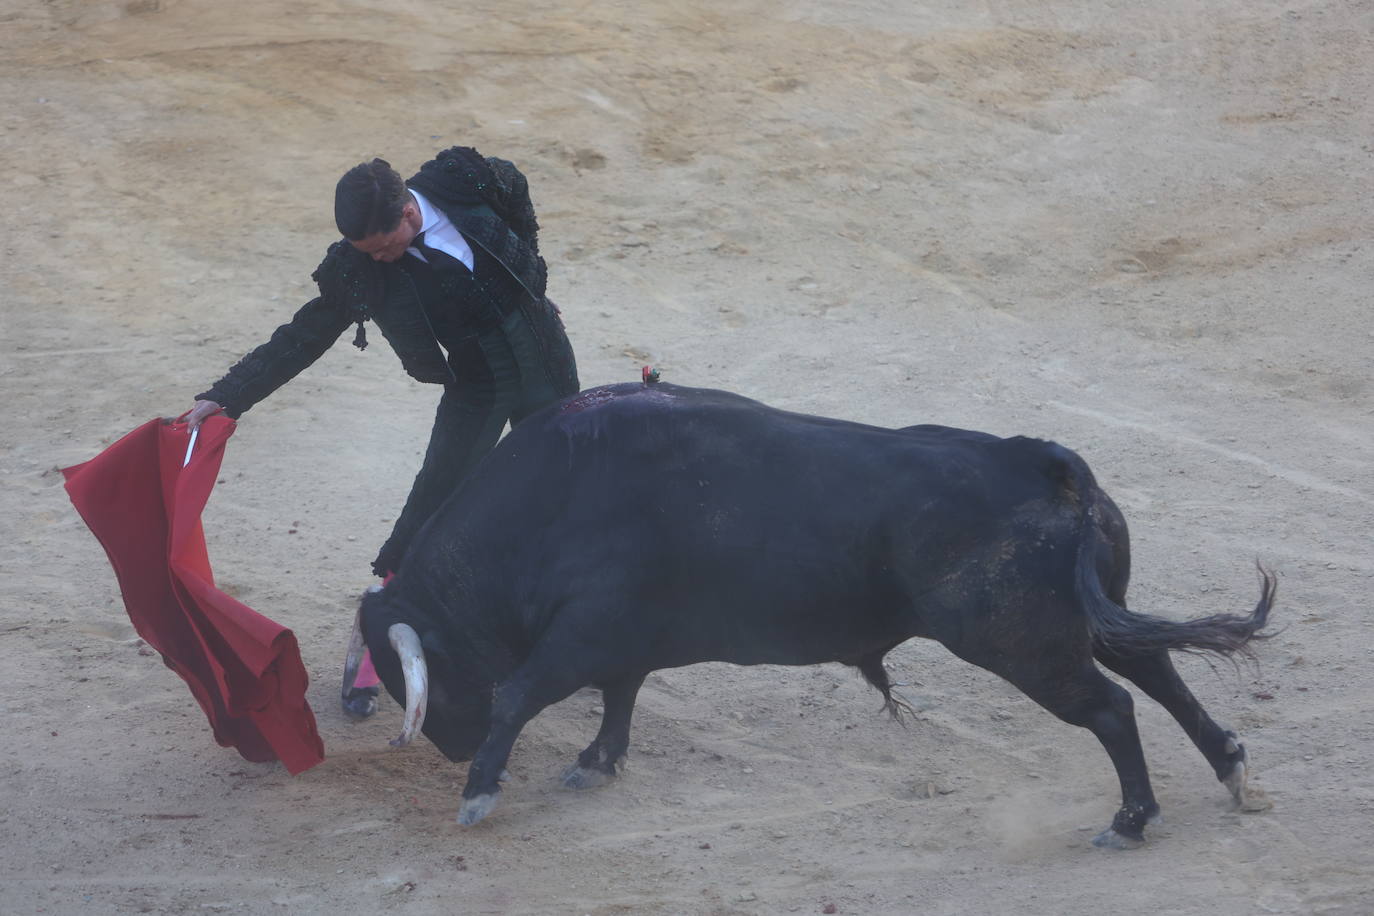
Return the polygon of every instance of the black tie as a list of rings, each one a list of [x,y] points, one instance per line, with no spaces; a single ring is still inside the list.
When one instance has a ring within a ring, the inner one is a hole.
[[[419,232],[412,242],[412,246],[422,253],[425,259],[434,270],[446,270],[461,269],[466,270],[466,266],[460,260],[445,252],[427,245],[424,238],[424,232]]]

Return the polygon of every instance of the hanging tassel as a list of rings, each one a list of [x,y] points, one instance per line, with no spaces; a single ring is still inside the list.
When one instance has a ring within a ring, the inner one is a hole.
[[[364,327],[364,320],[357,320],[357,330],[352,344],[360,350],[366,350],[368,343]]]

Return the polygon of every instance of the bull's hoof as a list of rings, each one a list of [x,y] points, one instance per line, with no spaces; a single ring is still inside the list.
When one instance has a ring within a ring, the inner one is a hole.
[[[562,786],[571,789],[588,789],[604,786],[612,780],[613,775],[594,768],[587,768],[575,763],[565,768],[561,776]]]
[[[1136,849],[1144,845],[1145,841],[1143,837],[1134,838],[1121,834],[1112,828],[1108,828],[1093,838],[1092,843],[1095,847],[1122,850],[1129,850]]]
[[[1248,765],[1243,757],[1233,765],[1230,771],[1222,780],[1238,806],[1242,806],[1245,802],[1247,793],[1248,773]]]
[[[365,719],[375,714],[377,710],[379,690],[377,686],[361,688],[350,688],[342,698],[342,708],[346,716],[355,720]]]
[[[475,825],[487,816],[494,808],[499,797],[499,792],[481,794],[470,798],[465,798],[461,805],[456,819],[460,825],[467,826]]]
[[[1223,773],[1219,772],[1218,777],[1231,794],[1238,810],[1249,813],[1254,813],[1270,810],[1274,805],[1260,788],[1248,786],[1248,761],[1246,751],[1235,732],[1227,730],[1224,750],[1232,762],[1228,770]]]
[[[1244,759],[1236,762],[1231,771],[1222,781],[1231,793],[1237,809],[1246,813],[1256,813],[1273,809],[1273,803],[1262,790],[1248,785],[1248,765]]]

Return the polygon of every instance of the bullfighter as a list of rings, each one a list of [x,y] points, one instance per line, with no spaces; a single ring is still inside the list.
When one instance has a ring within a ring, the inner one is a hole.
[[[513,426],[540,407],[578,390],[577,364],[558,309],[546,294],[547,269],[536,242],[538,226],[525,175],[508,160],[482,156],[470,147],[454,147],[441,152],[405,182],[386,160],[375,158],[351,169],[336,183],[335,221],[344,238],[333,243],[313,276],[319,293],[208,389],[197,395],[186,419],[192,429],[218,411],[235,419],[316,361],[352,323],[357,325],[354,346],[366,348],[365,321],[374,321],[412,378],[443,387],[425,457],[403,508],[371,568],[383,579],[396,570],[413,536],[499,438],[507,423]],[[358,719],[376,710],[376,678],[366,676],[342,695],[345,712]]]

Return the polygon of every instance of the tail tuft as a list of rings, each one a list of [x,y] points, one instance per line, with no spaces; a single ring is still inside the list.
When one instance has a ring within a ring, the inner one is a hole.
[[[1110,601],[1103,592],[1095,571],[1089,564],[1079,562],[1079,591],[1088,607],[1090,631],[1095,645],[1115,654],[1130,656],[1170,650],[1254,658],[1251,642],[1269,638],[1272,634],[1260,632],[1267,624],[1277,590],[1277,579],[1274,573],[1257,562],[1256,566],[1261,578],[1261,596],[1249,615],[1222,614],[1184,621],[1175,621],[1150,615],[1130,612]]]

